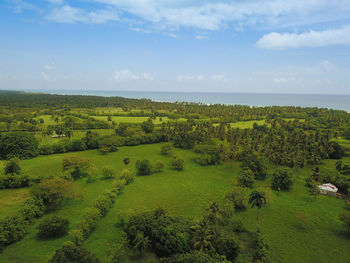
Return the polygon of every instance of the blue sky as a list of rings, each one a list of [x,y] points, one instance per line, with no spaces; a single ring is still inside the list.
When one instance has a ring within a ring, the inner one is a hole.
[[[285,93],[350,94],[350,0],[344,0],[199,0],[195,1],[189,0],[50,0],[33,1],[29,0],[1,0],[0,5],[0,89],[7,89],[132,90],[171,91],[238,92]]]

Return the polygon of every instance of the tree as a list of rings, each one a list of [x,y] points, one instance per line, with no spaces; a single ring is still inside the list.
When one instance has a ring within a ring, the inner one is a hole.
[[[162,163],[160,160],[157,160],[153,165],[153,173],[157,173],[161,172],[164,167],[163,161]]]
[[[194,249],[201,251],[209,251],[213,249],[213,244],[215,240],[216,236],[215,230],[208,220],[207,221],[204,217],[197,225],[191,227],[192,231],[192,235],[191,242]]]
[[[290,190],[293,184],[293,178],[289,170],[288,170],[284,168],[279,168],[281,169],[276,170],[273,175],[272,186],[273,189],[276,190],[280,189],[281,190]]]
[[[38,146],[38,142],[32,133],[17,132],[13,133],[2,134],[0,137],[0,159],[8,159],[12,158],[17,157],[21,159],[27,159],[37,157],[39,153]]]
[[[141,125],[142,128],[145,133],[152,133],[154,129],[154,125],[152,120],[151,119],[147,119],[149,120],[143,122]]]
[[[48,263],[100,263],[100,262],[97,257],[86,249],[80,246],[78,246],[71,242],[68,242],[61,247],[63,248],[61,248],[56,251],[54,256],[50,259]]]
[[[118,150],[119,141],[118,140],[115,136],[105,136],[100,138],[98,144],[99,142],[99,151],[102,153],[114,152]]]
[[[346,228],[349,235],[350,235],[350,213],[348,212],[342,212],[340,215],[339,220],[340,218],[340,220]]]
[[[21,168],[19,164],[19,159],[17,158],[13,158],[6,162],[4,169],[4,173],[7,175],[10,174],[12,175],[17,174],[17,175],[21,173]]]
[[[180,171],[184,169],[184,160],[181,158],[177,156],[174,156],[170,163],[170,166],[174,169]]]
[[[40,183],[34,185],[30,190],[33,196],[42,200],[47,208],[54,208],[59,205],[64,198],[74,198],[76,195],[76,188],[73,182],[66,180],[62,178],[51,178],[42,180]]]
[[[252,188],[253,185],[255,181],[254,173],[248,168],[249,169],[244,169],[240,174],[238,178],[238,182],[240,186],[245,187]]]
[[[345,139],[350,140],[350,128],[346,129],[343,133],[343,137],[344,135]]]
[[[152,165],[150,161],[148,160],[138,160],[136,163],[137,175],[142,176],[147,175],[151,175],[152,171]]]
[[[257,226],[259,222],[259,214],[260,210],[266,203],[266,199],[265,194],[264,192],[254,191],[250,194],[249,200],[249,204],[251,204],[251,208],[256,207],[258,208],[257,219]]]
[[[256,179],[262,180],[266,178],[267,174],[267,168],[265,164],[263,159],[255,154],[247,154],[243,160],[242,167],[244,167],[248,168],[253,172]]]
[[[87,175],[87,170],[92,167],[92,164],[90,159],[77,157],[71,156],[73,157],[65,157],[62,162],[62,170],[65,172],[69,172],[75,180],[79,178]]]
[[[143,253],[150,247],[151,243],[148,237],[143,234],[145,233],[141,232],[138,232],[136,235],[134,241],[133,239],[133,244],[134,248],[138,250],[139,251],[139,255],[142,256]]]
[[[66,234],[68,229],[69,223],[68,219],[62,217],[56,216],[51,216],[46,218],[42,221],[38,227],[39,233],[40,236],[45,237],[58,237],[63,235]]]

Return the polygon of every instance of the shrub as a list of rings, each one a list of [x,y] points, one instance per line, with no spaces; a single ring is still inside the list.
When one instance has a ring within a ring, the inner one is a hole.
[[[212,159],[211,155],[207,154],[201,154],[197,159],[196,157],[196,162],[202,166],[204,166],[212,164]]]
[[[62,217],[56,216],[51,216],[47,218],[46,218],[42,221],[38,227],[39,233],[40,236],[45,237],[58,237],[63,235],[66,234],[68,229],[69,223],[68,219]]]
[[[151,175],[152,171],[152,165],[150,161],[148,160],[138,160],[136,163],[137,175],[141,176],[150,175]]]
[[[66,263],[70,262],[79,263],[100,263],[100,262],[97,257],[86,249],[80,246],[75,245],[71,242],[68,242],[61,247],[63,248],[58,249],[55,253],[55,255],[47,262],[50,263],[62,263],[66,262]]]
[[[130,163],[130,159],[131,158],[127,157],[123,159],[123,163],[126,165],[128,165]]]
[[[74,198],[76,193],[75,186],[73,182],[60,178],[50,178],[43,180],[39,183],[30,188],[31,194],[35,197],[42,200],[44,204],[47,208],[54,208],[59,205],[61,201],[65,198]]]
[[[9,174],[10,175],[0,176],[0,189],[17,188],[24,187],[28,187],[30,183],[29,177],[27,175],[23,175]]]
[[[0,159],[9,159],[14,157],[18,157],[22,159],[33,158],[39,155],[38,146],[38,142],[32,133],[18,132],[11,133],[7,133],[0,136]]]
[[[99,151],[102,153],[114,152],[118,150],[118,148],[117,148],[119,144],[118,139],[114,136],[104,136],[99,139]]]
[[[134,178],[134,174],[133,176],[131,172],[129,169],[124,169],[121,173],[120,179],[123,180],[125,180],[126,185],[127,184],[131,184],[129,183],[133,182]]]
[[[254,260],[254,262],[261,263],[271,263],[273,262],[271,254],[269,245],[265,239],[260,231],[261,230],[257,230],[256,249],[256,250],[253,256]]]
[[[174,169],[180,171],[184,169],[184,160],[181,158],[176,156],[175,155],[170,163],[170,166]]]
[[[276,170],[273,175],[272,186],[273,189],[276,190],[290,190],[293,184],[293,179],[291,174],[290,171],[284,168],[279,168],[281,169]]]
[[[99,209],[95,208],[88,208],[83,215],[83,219],[77,224],[77,228],[80,232],[81,233],[76,232],[72,232],[70,235],[73,240],[73,242],[78,242],[80,238],[79,234],[81,234],[83,238],[87,238],[92,231],[93,231],[97,224],[97,222],[101,217],[102,216]]]
[[[161,154],[164,155],[172,155],[173,153],[173,149],[171,145],[172,144],[166,144],[162,146],[161,149]]]
[[[255,179],[263,180],[266,178],[267,174],[267,168],[264,161],[261,157],[254,154],[249,154],[245,156],[244,156],[242,164],[243,169],[244,168],[249,168],[254,174]]]
[[[154,129],[155,126],[154,125],[152,120],[150,119],[146,120],[148,121],[144,121],[141,125],[141,127],[145,133],[152,133]]]
[[[44,203],[41,199],[35,198],[30,198],[25,201],[20,210],[20,213],[22,216],[26,221],[30,221],[34,218],[38,218],[44,215],[46,209]]]
[[[113,203],[113,202],[110,198],[105,195],[101,195],[95,200],[94,205],[94,207],[98,209],[101,216],[105,216],[106,215],[108,211],[111,207]]]
[[[163,161],[162,163],[160,160],[158,160],[154,163],[153,167],[153,171],[154,173],[158,173],[161,172],[164,167]]]
[[[245,189],[241,187],[235,187],[229,191],[225,196],[225,199],[233,203],[235,208],[238,209],[243,209],[246,207],[247,193],[246,189]]]
[[[102,174],[104,178],[114,178],[115,174],[115,172],[113,168],[109,166],[104,166],[102,169]]]
[[[350,213],[346,212],[342,212],[344,213],[341,213],[339,218],[342,223],[343,223],[346,228],[349,235],[350,235]]]
[[[234,235],[228,235],[224,236],[221,236],[215,239],[215,250],[218,254],[223,255],[229,260],[233,262],[234,262],[235,258],[239,255],[240,249],[240,247],[237,238],[236,239]]]
[[[72,156],[74,157],[65,157],[62,162],[62,170],[65,172],[69,172],[75,180],[79,178],[87,175],[87,170],[92,167],[91,160],[87,158],[82,158]]]
[[[26,222],[22,216],[16,215],[17,216],[7,217],[5,218],[0,221],[0,249],[5,246],[21,239],[25,234],[25,228],[27,223]]]
[[[249,168],[248,169],[244,169],[240,174],[238,178],[238,182],[240,186],[245,187],[252,188],[253,185],[255,181],[254,174]]]
[[[18,174],[16,175],[20,174],[21,170],[21,168],[19,164],[19,159],[17,158],[13,158],[6,162],[4,169],[4,172],[6,175],[11,174],[11,175]]]
[[[87,149],[87,147],[84,141],[80,139],[76,139],[72,140],[71,146],[71,150],[74,151],[83,151]]]

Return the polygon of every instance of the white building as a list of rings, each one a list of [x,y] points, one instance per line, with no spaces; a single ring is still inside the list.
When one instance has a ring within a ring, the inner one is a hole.
[[[326,184],[325,184],[318,186],[320,190],[320,193],[326,195],[336,196],[336,194],[338,190],[338,188],[332,184],[328,183]]]

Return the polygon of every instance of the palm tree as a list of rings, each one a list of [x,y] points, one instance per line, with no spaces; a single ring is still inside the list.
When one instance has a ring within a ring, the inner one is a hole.
[[[254,191],[250,194],[249,202],[250,203],[252,208],[256,206],[258,208],[257,219],[257,226],[259,222],[259,213],[262,206],[266,204],[266,199],[265,194],[264,192]]]
[[[215,239],[215,231],[210,223],[207,219],[203,218],[198,224],[190,228],[195,232],[193,232],[191,241],[193,245],[193,248],[198,250],[200,251],[207,250],[211,250],[213,247],[212,240]]]
[[[138,232],[136,235],[134,240],[133,241],[134,248],[138,249],[140,257],[142,255],[147,248],[149,248],[151,243],[148,237],[143,234],[145,233],[141,232]]]

